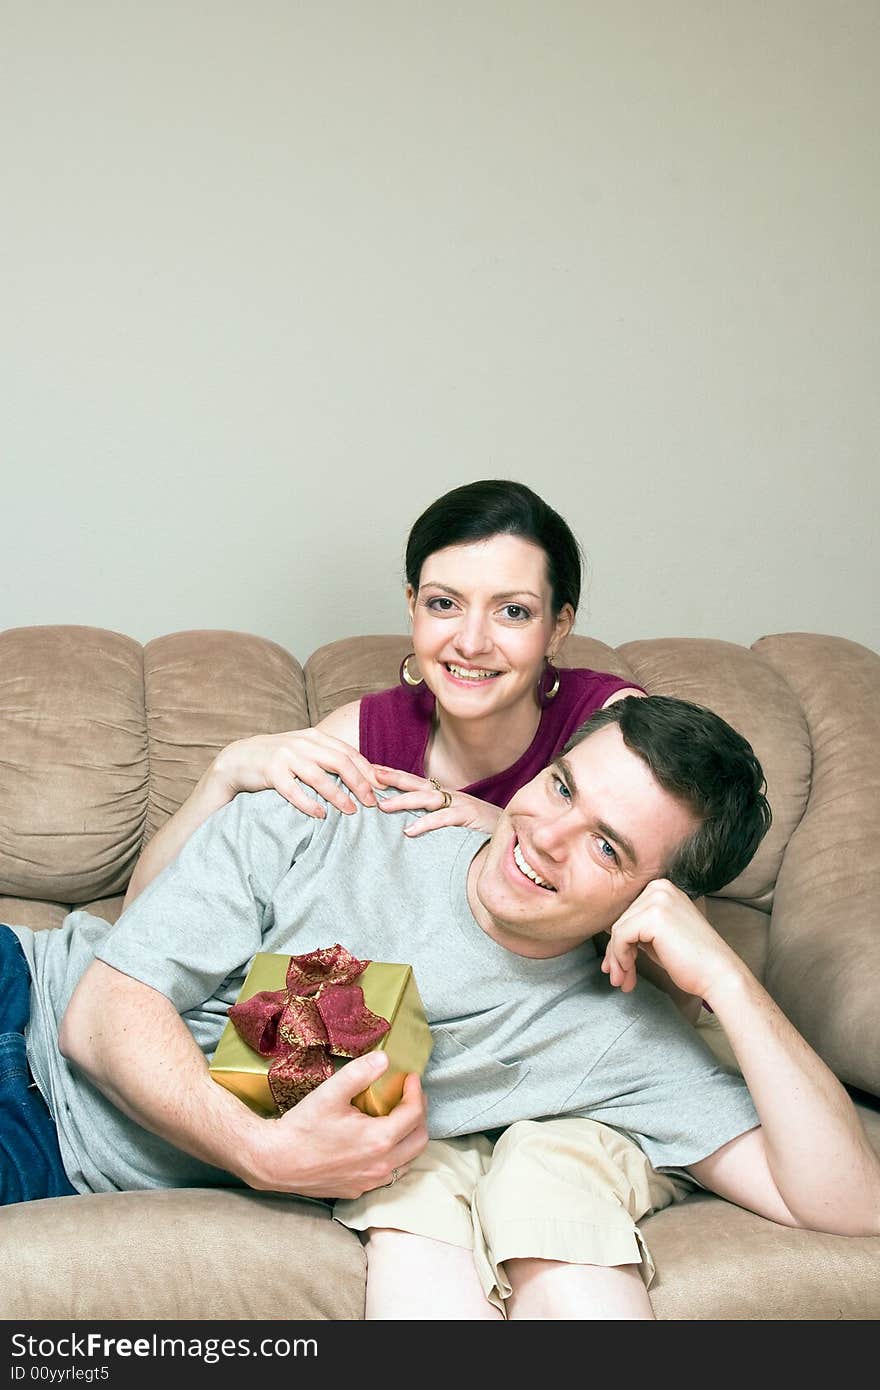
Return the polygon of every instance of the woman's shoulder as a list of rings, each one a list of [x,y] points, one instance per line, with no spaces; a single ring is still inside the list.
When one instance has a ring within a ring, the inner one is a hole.
[[[355,700],[338,707],[332,711],[320,721],[318,726],[324,733],[347,742],[355,748],[359,747],[360,700]]]

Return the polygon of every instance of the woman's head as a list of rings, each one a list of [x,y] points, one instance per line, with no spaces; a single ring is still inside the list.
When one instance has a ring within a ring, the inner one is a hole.
[[[580,591],[581,559],[578,545],[566,523],[530,489],[516,482],[488,480],[457,488],[432,504],[413,525],[406,551],[407,594],[413,625],[413,644],[419,672],[444,713],[451,717],[476,720],[515,715],[524,729],[530,721],[547,660],[553,660],[571,628]]]
[[[557,616],[566,604],[576,613],[580,597],[582,566],[582,550],[564,519],[526,485],[508,480],[480,480],[452,490],[433,502],[414,523],[407,542],[405,562],[406,580],[414,592],[418,591],[423,566],[428,557],[437,551],[459,544],[469,544],[499,535],[512,535],[536,545],[545,555],[553,616]]]

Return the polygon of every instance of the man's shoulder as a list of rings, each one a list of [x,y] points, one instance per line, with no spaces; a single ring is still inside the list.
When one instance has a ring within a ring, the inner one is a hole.
[[[304,784],[299,785],[323,810],[323,816],[311,816],[294,806],[275,790],[239,793],[232,804],[237,807],[241,835],[247,835],[249,828],[264,835],[287,839],[329,854],[333,844],[342,852],[380,854],[384,862],[393,862],[417,873],[440,872],[461,860],[465,868],[489,837],[485,832],[458,826],[444,827],[413,838],[404,834],[405,827],[427,813],[410,810],[388,812],[360,805],[342,779],[336,774],[333,780],[348,792],[358,809],[347,815]],[[379,802],[396,794],[393,788],[377,791]]]

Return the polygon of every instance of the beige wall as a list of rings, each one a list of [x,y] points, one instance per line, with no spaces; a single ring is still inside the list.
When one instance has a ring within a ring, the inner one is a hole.
[[[321,643],[350,633],[402,630],[401,551],[409,523],[436,494],[477,476],[512,476],[532,484],[567,516],[590,553],[592,581],[578,627],[612,642],[650,635],[715,635],[739,641],[790,629],[842,634],[878,648],[878,428],[880,9],[875,0],[278,0],[138,3],[134,0],[8,0],[0,5],[2,182],[0,320],[3,575],[0,626],[68,621],[109,626],[143,639],[186,627],[236,627],[273,637],[303,657]]]

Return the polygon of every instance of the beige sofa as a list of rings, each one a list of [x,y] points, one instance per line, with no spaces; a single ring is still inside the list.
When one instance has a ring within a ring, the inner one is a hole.
[[[139,849],[181,802],[217,749],[235,737],[311,724],[342,702],[392,683],[408,644],[403,636],[362,637],[331,643],[301,664],[279,646],[253,636],[219,631],[175,633],[142,645],[118,633],[83,627],[37,627],[0,633],[0,920],[52,930],[75,903],[115,920]],[[710,916],[858,1100],[871,1135],[880,1139],[880,656],[849,641],[805,633],[760,638],[751,649],[714,640],[638,640],[615,650],[589,638],[570,638],[566,660],[630,676],[654,693],[673,693],[714,707],[749,738],[766,768],[774,825],[749,870],[709,903]],[[0,1210],[3,1275],[0,1314],[3,1319],[359,1319],[363,1312],[364,1262],[359,1242],[318,1204],[244,1191],[189,1190],[86,1196],[27,1204]],[[702,1193],[643,1223],[659,1271],[651,1295],[660,1319],[865,1319],[880,1316],[880,1238],[846,1238],[787,1230]]]

